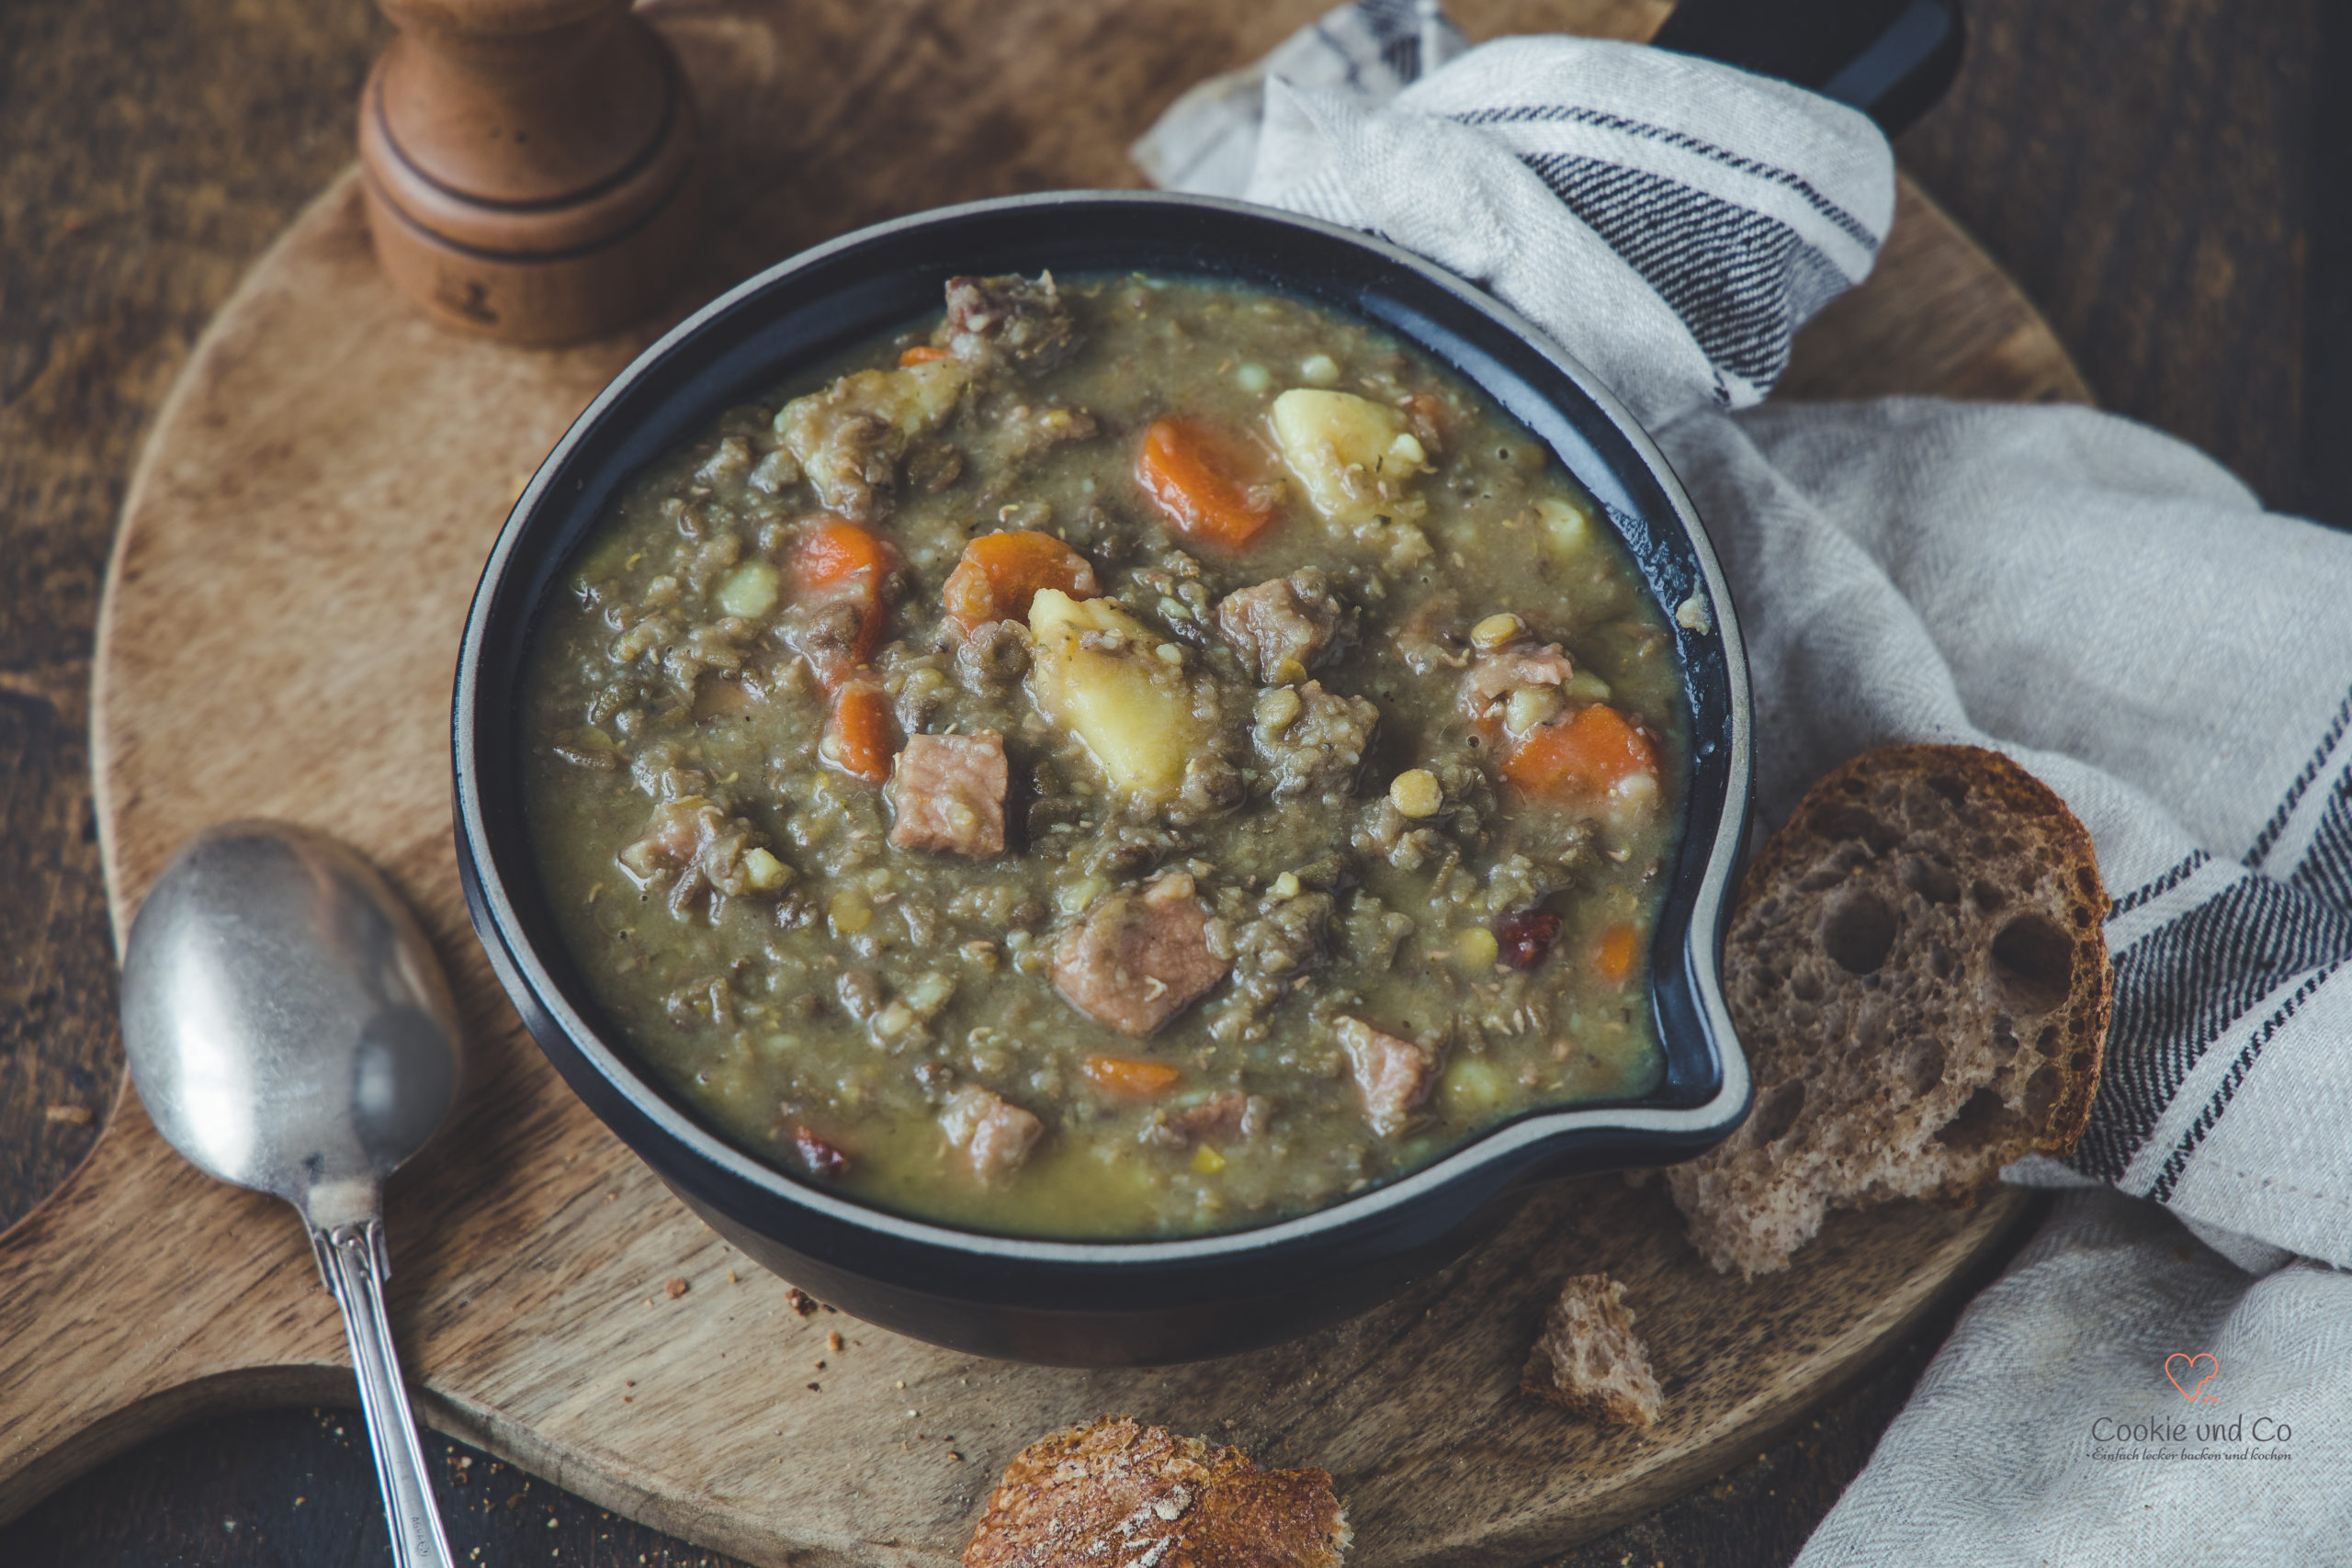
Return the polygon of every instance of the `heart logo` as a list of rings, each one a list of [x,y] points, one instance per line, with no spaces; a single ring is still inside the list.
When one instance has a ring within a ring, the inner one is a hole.
[[[2202,1352],[2192,1355],[2177,1352],[2168,1357],[2165,1364],[2167,1378],[2188,1401],[2196,1402],[2205,1386],[2218,1372],[2218,1360],[2211,1352]],[[2183,1376],[2196,1377],[2193,1385],[2183,1382]],[[2199,1362],[2207,1367],[2200,1377],[2197,1376]]]

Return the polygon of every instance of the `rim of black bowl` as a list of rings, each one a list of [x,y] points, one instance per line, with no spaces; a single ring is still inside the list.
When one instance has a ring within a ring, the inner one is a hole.
[[[1071,191],[996,198],[937,209],[864,228],[790,257],[719,296],[658,339],[599,393],[539,466],[502,527],[469,608],[453,697],[453,760],[459,857],[478,886],[480,934],[508,992],[523,987],[605,1082],[669,1139],[735,1179],[830,1219],[904,1241],[1012,1261],[1083,1265],[1201,1262],[1316,1237],[1413,1204],[1484,1169],[1517,1174],[1561,1143],[1654,1139],[1660,1160],[1693,1155],[1728,1134],[1748,1110],[1750,1077],[1721,994],[1720,942],[1747,825],[1752,773],[1751,713],[1745,653],[1727,584],[1703,525],[1657,447],[1612,392],[1532,322],[1476,286],[1378,237],[1227,198],[1131,191]],[[1126,271],[1226,277],[1315,301],[1385,329],[1450,367],[1538,435],[1602,507],[1668,620],[1692,721],[1683,840],[1652,946],[1650,1003],[1668,1063],[1666,1081],[1645,1097],[1527,1111],[1477,1134],[1411,1173],[1295,1217],[1184,1238],[1066,1240],[998,1234],[922,1220],[806,1183],[736,1145],[607,1039],[597,1010],[541,956],[541,940],[563,951],[543,908],[526,912],[514,896],[518,883],[542,902],[514,776],[500,799],[486,801],[481,765],[495,747],[519,751],[514,714],[539,604],[611,494],[647,460],[732,404],[936,304],[939,285],[956,273],[1015,270],[985,254],[1012,249],[1002,236],[957,246],[954,231],[1080,215],[1194,222],[1203,229],[1187,260],[1135,261],[1148,241],[1098,235],[1087,245],[1043,240],[1023,270]],[[760,356],[757,336],[779,293],[813,280],[820,286],[798,304],[894,297],[919,283],[929,298],[884,320],[845,310],[847,322],[782,359]],[[1238,227],[1268,239],[1341,245],[1373,265],[1373,280],[1329,278],[1236,253],[1209,231]],[[943,262],[857,268],[859,260],[913,237],[935,235]],[[1678,624],[1662,574],[1681,575],[1681,592],[1702,592],[1712,625],[1705,634]],[[510,570],[523,545],[569,517],[567,536],[536,552],[537,580],[520,585]],[[1530,382],[1531,368],[1560,378],[1589,403],[1597,422]],[[1432,308],[1484,320],[1486,344],[1428,314]],[[682,369],[682,346],[707,346],[734,326],[741,335]],[[631,418],[650,397],[670,428],[649,435]],[[518,614],[524,625],[499,659],[490,635]],[[1662,505],[1679,540],[1653,538],[1649,519]],[[1711,721],[1725,731],[1721,747],[1700,739]],[[500,723],[485,723],[485,693],[498,700]]]

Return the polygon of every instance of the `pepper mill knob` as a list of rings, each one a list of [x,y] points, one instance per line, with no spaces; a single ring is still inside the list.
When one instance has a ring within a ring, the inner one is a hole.
[[[701,218],[697,120],[684,78],[666,44],[620,0],[379,0],[401,33],[372,69],[362,97],[359,132],[366,204],[378,257],[393,282],[440,321],[464,330],[515,343],[546,344],[589,336],[622,325],[655,306],[681,274]]]

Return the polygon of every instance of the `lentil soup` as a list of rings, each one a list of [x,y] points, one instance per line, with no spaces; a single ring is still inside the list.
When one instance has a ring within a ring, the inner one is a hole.
[[[1589,499],[1543,445],[1452,372],[1374,328],[1296,299],[1206,279],[1131,276],[953,279],[944,310],[743,408],[629,481],[536,629],[525,725],[526,812],[543,884],[589,990],[641,1055],[744,1146],[793,1173],[901,1213],[998,1233],[1102,1240],[1199,1234],[1288,1217],[1411,1170],[1503,1120],[1539,1107],[1645,1094],[1663,1070],[1647,1000],[1647,950],[1679,838],[1688,728],[1666,623]]]

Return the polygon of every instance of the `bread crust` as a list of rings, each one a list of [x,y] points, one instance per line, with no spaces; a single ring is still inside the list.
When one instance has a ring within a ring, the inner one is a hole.
[[[1757,1094],[1751,1119],[1714,1151],[1669,1173],[1669,1188],[1690,1223],[1691,1240],[1719,1270],[1771,1271],[1818,1229],[1827,1210],[1906,1197],[1965,1205],[2014,1158],[2070,1150],[2088,1122],[2112,1004],[2103,923],[2109,906],[2089,835],[2052,790],[2004,755],[1977,747],[1912,743],[1882,748],[1845,762],[1817,784],[1747,869],[1725,942],[1725,998],[1751,1067]]]
[[[1051,1568],[1099,1562],[1153,1568],[1338,1568],[1352,1536],[1327,1472],[1314,1469],[1262,1471],[1238,1450],[1180,1436],[1115,1415],[1049,1436],[1025,1448],[1008,1465],[962,1558],[964,1568]]]

